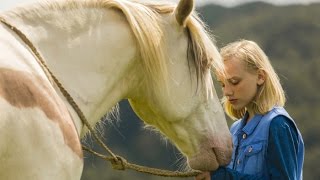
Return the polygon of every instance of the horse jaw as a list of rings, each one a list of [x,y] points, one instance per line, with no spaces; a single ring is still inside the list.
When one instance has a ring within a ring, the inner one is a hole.
[[[197,112],[205,111],[208,113],[200,117],[198,113],[195,113],[190,117],[188,122],[196,128],[191,131],[193,132],[197,132],[197,135],[194,136],[198,140],[194,140],[195,150],[193,154],[187,155],[188,163],[192,169],[196,169],[204,171],[209,171],[216,170],[219,166],[228,165],[231,159],[232,147],[231,136],[226,124],[225,118],[222,109],[215,105],[213,107],[218,109],[212,109],[212,103],[210,108],[208,105],[199,107]]]
[[[146,98],[144,101],[142,97],[130,99],[129,101],[133,109],[136,113],[145,123],[154,127],[160,131],[164,136],[168,137],[173,144],[178,148],[187,159],[189,165],[192,169],[203,170],[215,170],[220,166],[228,164],[231,158],[232,146],[230,133],[228,129],[223,111],[216,96],[211,96],[207,102],[201,103],[196,107],[192,107],[195,102],[189,101],[183,105],[174,103],[178,101],[177,96],[170,96],[173,101],[167,101],[165,104],[160,101],[156,101],[158,103],[156,107],[153,103],[155,100],[150,101],[151,98]],[[191,100],[194,98],[186,98]]]
[[[217,106],[218,101],[216,102],[212,102],[209,104],[200,105],[195,112],[194,112],[188,117],[184,119],[179,122],[174,122],[174,128],[167,128],[165,134],[169,135],[171,140],[176,144],[179,149],[187,158],[188,163],[191,168],[204,171],[216,170],[220,166],[227,165],[231,159],[232,149],[232,145],[230,133],[227,127],[224,114],[222,109]],[[167,132],[169,131],[175,131],[173,132]],[[194,132],[191,134],[189,133]]]

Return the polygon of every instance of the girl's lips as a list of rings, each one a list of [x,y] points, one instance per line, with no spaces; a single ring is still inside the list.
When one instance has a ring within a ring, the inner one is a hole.
[[[232,105],[233,104],[237,102],[237,99],[229,99],[229,101]]]

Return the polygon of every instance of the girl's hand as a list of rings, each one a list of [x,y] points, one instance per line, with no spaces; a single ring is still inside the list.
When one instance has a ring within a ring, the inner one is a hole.
[[[210,172],[202,172],[202,173],[196,176],[195,179],[196,180],[210,180],[211,179]]]

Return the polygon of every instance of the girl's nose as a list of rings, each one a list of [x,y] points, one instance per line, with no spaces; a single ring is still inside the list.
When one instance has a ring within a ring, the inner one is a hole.
[[[233,91],[231,87],[230,86],[226,84],[223,89],[223,92],[224,96],[229,96],[233,95]]]

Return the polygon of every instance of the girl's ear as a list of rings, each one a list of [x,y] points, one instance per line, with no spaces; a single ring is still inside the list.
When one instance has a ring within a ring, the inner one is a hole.
[[[258,69],[257,73],[258,77],[257,75],[258,80],[257,78],[257,83],[258,85],[262,85],[265,81],[266,77],[266,74],[264,70],[260,69]]]

